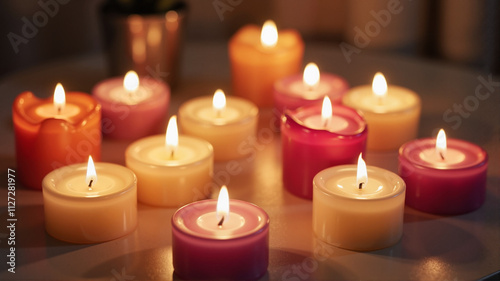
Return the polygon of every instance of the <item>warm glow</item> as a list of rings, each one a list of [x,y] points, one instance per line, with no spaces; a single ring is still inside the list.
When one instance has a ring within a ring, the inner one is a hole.
[[[229,213],[230,209],[229,204],[229,200],[228,191],[225,185],[221,187],[218,199],[216,210],[216,214],[217,220],[221,220],[224,216],[224,221],[227,221],[229,218]]]
[[[321,120],[325,127],[327,126],[332,117],[332,105],[331,101],[328,96],[325,96],[323,100],[321,115]]]
[[[58,113],[64,109],[66,101],[65,96],[65,92],[63,87],[61,83],[58,83],[56,86],[53,99],[54,107]]]
[[[125,76],[123,81],[123,85],[126,90],[130,92],[136,91],[138,89],[139,85],[139,78],[136,72],[134,71],[128,71]]]
[[[91,156],[89,156],[87,168],[86,179],[86,184],[88,187],[92,187],[96,182],[97,180],[97,176],[93,160]]]
[[[213,98],[213,102],[212,102],[214,110],[218,113],[219,113],[224,110],[224,109],[226,105],[226,99],[224,93],[221,89],[217,89],[214,94]]]
[[[172,157],[177,149],[179,140],[176,117],[174,114],[169,120],[167,127],[166,134],[166,145],[167,151]]]
[[[372,85],[372,89],[374,94],[379,97],[382,97],[386,95],[387,93],[387,83],[385,78],[383,74],[379,72],[377,72],[374,77]]]
[[[320,74],[318,66],[314,63],[308,63],[305,68],[304,70],[303,77],[303,82],[310,88],[316,88],[319,83],[320,78]]]
[[[440,129],[437,136],[436,141],[436,152],[444,161],[444,159],[446,156],[447,146],[446,135],[443,129]]]
[[[358,159],[357,172],[357,177],[356,186],[361,189],[364,186],[362,185],[366,185],[368,181],[366,164],[364,160],[363,161],[362,156],[361,152]]]
[[[261,33],[261,44],[265,47],[272,47],[276,46],[278,39],[278,33],[277,28],[275,24],[272,20],[267,20],[264,24]]]

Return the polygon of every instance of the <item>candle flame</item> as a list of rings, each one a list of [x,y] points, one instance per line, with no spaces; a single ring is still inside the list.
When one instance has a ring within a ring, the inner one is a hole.
[[[328,96],[325,96],[323,100],[322,106],[321,117],[322,122],[324,125],[324,127],[326,127],[331,119],[332,117],[333,112],[332,105],[331,101]]]
[[[93,184],[95,184],[97,181],[97,176],[95,166],[93,160],[91,156],[89,156],[87,168],[86,177],[86,183],[89,188],[91,188]]]
[[[314,63],[308,63],[305,68],[303,74],[303,82],[310,88],[315,88],[318,86],[320,78],[320,72],[318,66]]]
[[[126,90],[130,92],[133,92],[137,90],[139,86],[139,78],[136,72],[134,71],[128,71],[125,76],[123,81],[123,85]]]
[[[166,134],[166,145],[167,153],[172,157],[177,149],[179,140],[177,124],[175,115],[173,115],[169,120],[167,127]]]
[[[366,164],[362,157],[362,153],[361,152],[358,159],[357,172],[357,176],[356,187],[357,185],[360,190],[362,187],[362,186],[367,184],[368,180]]]
[[[56,86],[54,93],[53,102],[55,110],[59,113],[64,109],[66,101],[65,96],[65,92],[63,87],[61,83],[58,83]]]
[[[227,221],[229,218],[230,207],[229,204],[229,197],[227,187],[223,185],[220,190],[217,203],[216,212],[216,216],[217,220],[223,220]]]
[[[443,161],[446,156],[447,148],[447,143],[445,131],[442,129],[440,129],[437,136],[436,141],[436,152],[439,156]]]
[[[272,47],[276,46],[278,39],[278,33],[276,25],[272,20],[267,20],[263,25],[261,33],[261,43],[263,47],[271,48]]]
[[[372,90],[374,94],[378,97],[384,97],[387,93],[387,88],[388,88],[386,80],[384,76],[381,72],[377,72],[374,77],[372,85]]]
[[[219,116],[222,111],[223,111],[226,105],[226,98],[224,93],[221,89],[217,89],[214,94],[212,103],[214,110]]]

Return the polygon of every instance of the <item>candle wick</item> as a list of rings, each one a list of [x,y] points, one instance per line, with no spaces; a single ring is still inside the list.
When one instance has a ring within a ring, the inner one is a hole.
[[[216,117],[219,118],[221,117],[221,110],[217,109],[219,110],[216,110]]]
[[[362,189],[363,182],[360,182],[359,185],[359,189]]]
[[[221,220],[218,222],[218,227],[221,228],[223,224],[225,217],[226,216],[222,216]]]
[[[445,159],[443,155],[441,151],[439,154],[442,160],[446,160]]]
[[[57,113],[58,115],[61,114],[61,106],[58,106],[57,109]]]
[[[324,122],[323,127],[326,128],[328,127],[329,120],[327,117]]]
[[[170,155],[170,159],[174,159],[174,151],[172,148]]]
[[[88,186],[91,190],[92,187],[93,179],[90,179]]]

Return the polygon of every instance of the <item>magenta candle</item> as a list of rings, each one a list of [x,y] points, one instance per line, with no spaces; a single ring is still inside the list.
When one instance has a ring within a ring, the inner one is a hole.
[[[295,110],[285,110],[281,124],[283,171],[283,182],[285,189],[296,195],[308,199],[312,199],[313,189],[313,178],[319,171],[332,166],[356,163],[358,155],[366,150],[367,128],[365,121],[354,109],[338,105],[333,107],[333,114],[326,127],[321,119],[321,105],[299,108]]]
[[[319,73],[319,70],[315,64],[311,63],[306,66],[303,74],[298,74],[286,77],[278,81],[274,84],[274,88],[273,95],[275,108],[278,109],[276,113],[281,115],[285,109],[295,109],[302,106],[309,106],[315,104],[321,104],[322,99],[327,95],[333,104],[342,104],[342,98],[349,88],[348,82],[343,77],[328,73]]]
[[[429,213],[444,215],[454,215],[466,213],[477,209],[482,205],[485,199],[488,159],[487,153],[479,146],[462,140],[454,139],[448,139],[445,155],[440,155],[436,148],[436,139],[426,138],[405,143],[399,150],[399,173],[406,183],[407,187],[406,196],[406,204],[411,207]]]
[[[269,227],[269,218],[265,211],[259,207],[250,203],[238,200],[229,200],[230,214],[220,228],[218,225],[220,221],[216,214],[217,200],[203,200],[186,205],[176,211],[172,218],[172,240],[173,262],[175,273],[184,279],[190,280],[207,279],[225,279],[232,280],[255,279],[265,274],[268,265],[269,245],[268,237]]]
[[[147,77],[138,78],[133,72],[130,76],[128,72],[125,79],[121,77],[112,78],[102,81],[95,86],[92,91],[94,98],[100,102],[102,106],[102,126],[103,134],[111,138],[133,140],[162,132],[164,128],[170,97],[170,89],[164,82]]]

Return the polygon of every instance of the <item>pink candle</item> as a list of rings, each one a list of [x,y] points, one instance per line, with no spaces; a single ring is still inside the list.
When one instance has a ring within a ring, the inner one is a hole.
[[[278,114],[282,114],[285,109],[295,109],[302,106],[307,106],[320,103],[325,96],[329,97],[333,104],[341,104],[344,93],[349,89],[349,85],[345,79],[336,75],[328,73],[320,73],[317,65],[313,63],[309,63],[305,68],[303,74],[298,74],[286,77],[278,81],[274,85],[274,90],[273,94],[274,100],[274,104]]]
[[[173,264],[175,273],[184,279],[192,280],[205,279],[225,279],[232,280],[255,279],[265,274],[268,264],[269,240],[268,236],[269,226],[269,218],[265,211],[259,207],[250,203],[238,200],[230,200],[227,196],[225,200],[228,207],[225,211],[221,211],[217,200],[208,200],[198,201],[184,206],[176,211],[172,218],[172,238]],[[220,201],[225,196],[218,196]],[[225,194],[222,187],[221,194]]]
[[[286,110],[282,118],[281,129],[283,158],[283,186],[292,193],[303,198],[312,199],[313,178],[319,171],[332,166],[356,163],[358,155],[366,150],[367,127],[365,121],[354,109],[339,105],[333,106],[333,116],[330,110],[322,109],[321,105],[303,107],[292,111]]]
[[[425,212],[444,215],[454,215],[466,213],[477,209],[482,205],[485,199],[488,159],[487,153],[479,146],[462,140],[454,139],[445,140],[444,131],[441,138],[439,134],[437,139],[428,138],[411,141],[405,144],[399,149],[399,173],[407,184],[406,199],[406,205]],[[440,144],[444,138],[444,145]]]
[[[131,71],[124,78],[120,77],[111,78],[100,82],[92,89],[92,95],[102,104],[102,126],[103,134],[112,138],[133,140],[162,132],[164,128],[170,97],[170,89],[164,82],[147,77],[141,77],[140,81],[135,72]]]

